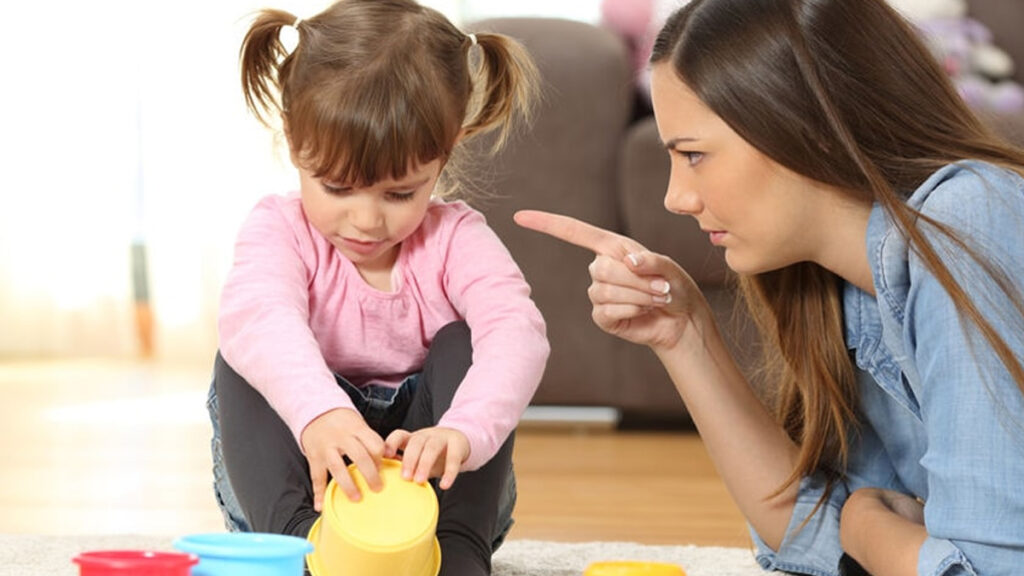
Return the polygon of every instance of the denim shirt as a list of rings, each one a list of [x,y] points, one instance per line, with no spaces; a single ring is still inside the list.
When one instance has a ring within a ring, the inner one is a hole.
[[[779,551],[772,550],[754,533],[758,560],[763,568],[812,575],[836,575],[840,551],[839,516],[847,496],[861,487],[876,487],[910,494],[922,500],[928,537],[919,551],[917,571],[920,576],[1003,575],[1024,573],[1024,400],[1016,383],[977,329],[966,332],[953,301],[878,205],[872,210],[867,231],[867,245],[876,297],[846,283],[843,298],[846,344],[855,358],[860,397],[859,422],[849,456],[847,477],[802,530],[798,528],[818,502],[824,487],[822,479],[814,476],[802,479],[794,512]],[[999,265],[1019,291],[1024,283],[1024,181],[1014,173],[981,162],[963,161],[938,170],[910,196],[908,205],[951,227],[971,248]],[[1020,360],[1024,358],[1024,326],[1006,297],[967,255],[926,225],[923,230],[957,280]]]

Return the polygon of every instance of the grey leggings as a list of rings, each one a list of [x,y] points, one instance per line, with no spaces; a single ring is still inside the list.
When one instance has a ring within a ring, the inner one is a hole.
[[[318,515],[312,505],[312,488],[307,462],[289,429],[264,399],[217,354],[209,406],[214,429],[213,452],[216,495],[229,529],[306,536]],[[441,576],[490,575],[492,556],[512,525],[511,513],[515,502],[515,484],[512,463],[514,432],[491,460],[477,471],[461,473],[452,487],[442,492],[432,480],[440,504],[437,534],[442,553]],[[470,332],[464,321],[445,326],[435,336],[422,372],[406,381],[398,391],[359,390],[339,377],[338,383],[350,396],[371,427],[384,437],[396,428],[415,430],[435,425],[449,406],[472,360]]]

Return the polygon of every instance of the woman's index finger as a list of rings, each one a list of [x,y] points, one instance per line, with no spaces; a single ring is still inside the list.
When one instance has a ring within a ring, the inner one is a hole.
[[[571,217],[563,215],[533,210],[522,210],[514,214],[514,221],[520,226],[546,234],[563,241],[589,250],[595,253],[617,257],[624,256],[628,249],[623,243],[624,238],[620,235],[603,229]]]

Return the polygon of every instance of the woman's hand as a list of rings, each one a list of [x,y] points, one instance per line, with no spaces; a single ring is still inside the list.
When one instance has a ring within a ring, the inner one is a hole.
[[[880,576],[905,574],[909,575],[916,574],[919,549],[928,535],[924,525],[924,505],[914,497],[898,492],[876,488],[863,488],[855,491],[847,500],[842,509],[840,521],[840,541],[845,552],[856,560],[870,573]]]
[[[668,257],[650,252],[639,243],[627,237],[595,227],[570,217],[537,211],[519,211],[513,218],[521,226],[547,234],[569,243],[591,250],[597,256],[588,269],[593,281],[587,293],[593,305],[592,319],[603,330],[626,340],[659,350],[674,347],[692,323],[698,311],[707,310],[706,301],[693,280],[681,267]]]
[[[302,446],[308,460],[314,495],[314,509],[321,512],[329,474],[352,502],[361,500],[361,495],[343,459],[347,457],[358,469],[372,491],[379,491],[383,485],[378,472],[379,463],[384,451],[384,441],[365,421],[359,413],[352,409],[342,408],[329,411],[314,419],[301,433]]]
[[[445,490],[451,487],[460,471],[460,467],[470,455],[470,448],[468,440],[462,432],[450,428],[438,427],[430,427],[411,432],[399,429],[389,435],[385,443],[385,457],[394,458],[402,451],[402,475],[405,479],[424,483],[428,478],[440,477],[440,488]]]

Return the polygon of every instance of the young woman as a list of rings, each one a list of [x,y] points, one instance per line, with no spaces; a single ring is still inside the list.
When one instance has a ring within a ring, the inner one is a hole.
[[[820,576],[854,568],[854,561],[875,575],[1010,575],[1024,567],[1024,493],[1016,487],[1024,472],[1024,365],[1024,154],[992,134],[969,111],[910,26],[882,0],[694,0],[671,17],[659,35],[652,57],[652,97],[660,136],[671,158],[671,178],[664,202],[669,211],[694,217],[723,251],[762,334],[770,382],[777,386],[775,413],[761,403],[727,351],[698,288],[678,265],[631,240],[562,216],[533,212],[518,213],[518,223],[596,251],[590,293],[596,323],[608,332],[652,348],[670,373],[723,477],[754,533],[760,563],[767,569]]]

